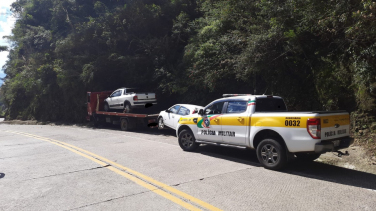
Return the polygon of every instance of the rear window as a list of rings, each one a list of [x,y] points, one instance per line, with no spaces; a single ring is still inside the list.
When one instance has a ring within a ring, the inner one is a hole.
[[[287,111],[287,109],[283,100],[284,99],[278,98],[256,98],[256,112],[264,112],[283,111]]]

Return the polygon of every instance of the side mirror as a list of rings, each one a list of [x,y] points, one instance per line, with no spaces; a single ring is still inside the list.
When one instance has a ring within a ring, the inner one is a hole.
[[[166,113],[170,113],[170,112],[167,108],[165,111]]]
[[[204,114],[204,110],[202,109],[201,108],[198,112],[198,114],[202,116]]]

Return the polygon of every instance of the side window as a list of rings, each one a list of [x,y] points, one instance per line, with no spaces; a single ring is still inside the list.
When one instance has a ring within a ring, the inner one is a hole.
[[[242,113],[246,111],[247,109],[247,102],[245,101],[229,101],[228,104],[227,108],[226,113]]]
[[[225,102],[218,102],[220,103],[215,103],[206,108],[205,107],[204,113],[205,115],[216,114],[221,114],[222,112],[223,107],[224,103]]]
[[[176,105],[174,106],[169,109],[171,113],[175,113],[175,115],[178,111],[180,107],[180,105]]]
[[[115,93],[112,93],[111,97],[115,97],[120,96],[120,90],[117,91],[113,92]]]
[[[190,110],[185,107],[182,106],[178,112],[178,114],[184,116],[189,114],[190,112]]]

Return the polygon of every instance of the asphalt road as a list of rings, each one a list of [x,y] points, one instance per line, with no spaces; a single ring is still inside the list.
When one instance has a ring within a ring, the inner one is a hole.
[[[279,172],[264,169],[259,165],[254,151],[242,149],[229,148],[207,145],[201,146],[196,153],[183,152],[178,145],[174,131],[153,129],[133,132],[124,132],[114,128],[105,128],[99,129],[70,126],[12,125],[0,124],[0,210],[184,210],[188,209],[217,210],[331,210],[376,210],[376,175],[315,162],[308,164],[292,163],[286,170]]]

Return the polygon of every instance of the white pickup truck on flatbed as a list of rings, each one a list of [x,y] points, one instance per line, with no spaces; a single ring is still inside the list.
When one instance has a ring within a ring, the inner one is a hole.
[[[197,114],[181,117],[176,129],[180,147],[186,151],[194,151],[201,143],[237,146],[256,149],[257,156],[259,161],[265,168],[278,170],[284,168],[290,158],[295,155],[297,159],[306,160],[314,160],[319,157],[322,153],[339,150],[347,147],[353,143],[353,139],[349,135],[349,127],[350,121],[349,114],[345,111],[337,111],[329,112],[325,111],[299,112],[288,112],[285,104],[282,98],[277,96],[253,95],[223,95],[226,97],[213,101]]]
[[[147,92],[143,92],[137,93],[130,91],[135,89],[130,88],[121,88],[116,90],[109,96],[109,97],[104,100],[104,109],[105,111],[109,111],[112,109],[119,109],[123,110],[123,109],[128,113],[129,113],[134,109],[132,108],[141,107],[146,107],[144,106],[148,104],[151,105],[157,104],[157,101],[155,93]]]

